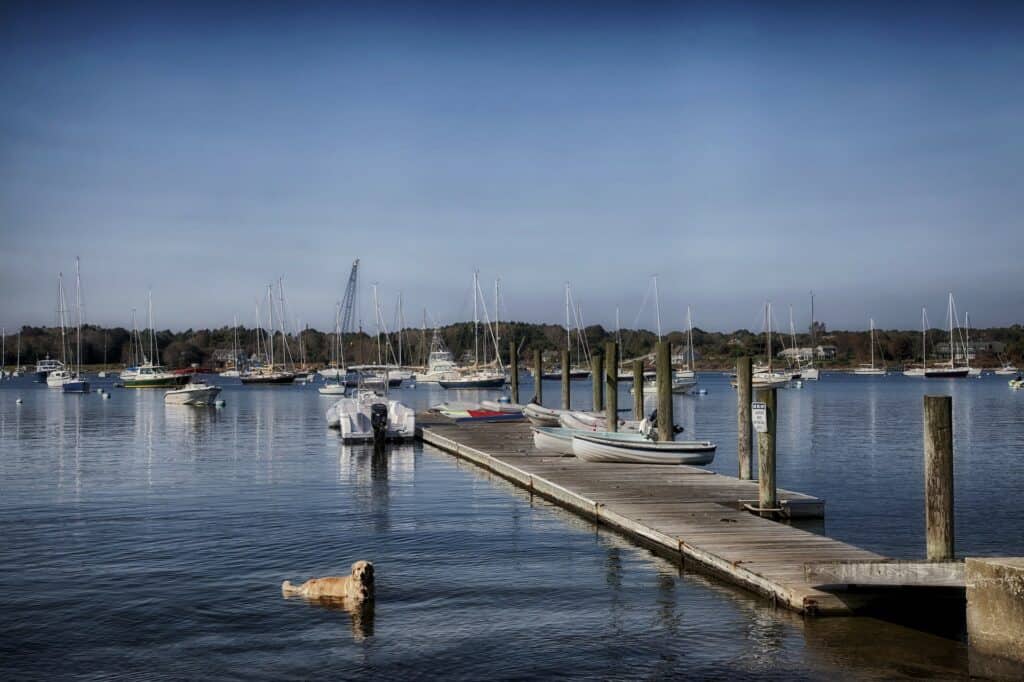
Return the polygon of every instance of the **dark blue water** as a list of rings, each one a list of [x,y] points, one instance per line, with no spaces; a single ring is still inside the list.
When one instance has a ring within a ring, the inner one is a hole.
[[[113,397],[71,396],[17,379],[0,383],[0,639],[0,666],[6,679],[118,676],[153,678],[519,678],[537,676],[628,678],[665,676],[803,678],[967,675],[967,652],[962,642],[867,618],[804,620],[713,579],[687,571],[446,454],[418,446],[395,447],[382,459],[363,447],[344,447],[324,425],[323,412],[331,401],[309,387],[243,387],[225,379],[224,409],[164,406],[161,392],[113,390]],[[922,554],[921,396],[925,391],[954,393],[958,553],[1024,555],[1024,517],[1012,498],[1024,487],[1024,475],[1014,461],[1024,450],[1024,394],[1010,392],[1001,378],[941,383],[908,378],[832,377],[780,395],[779,484],[828,499],[827,533],[896,557]],[[344,573],[355,559],[371,559],[377,567],[378,598],[372,613],[351,614],[280,597],[280,581]],[[735,472],[735,398],[723,376],[703,375],[708,395],[676,398],[677,419],[692,433],[721,442],[716,471]],[[402,400],[420,407],[440,400],[442,392],[422,387],[401,391]],[[589,383],[573,383],[579,405],[589,405]],[[559,400],[556,382],[546,386],[548,404]],[[619,405],[631,404],[624,389]]]

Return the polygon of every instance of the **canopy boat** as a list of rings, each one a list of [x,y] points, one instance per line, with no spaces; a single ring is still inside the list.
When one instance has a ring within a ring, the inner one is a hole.
[[[652,441],[638,434],[618,433],[575,433],[572,442],[574,455],[581,460],[590,462],[656,464],[682,464],[699,465],[708,464],[713,461],[717,445],[710,441]]]
[[[560,426],[559,418],[568,411],[558,409],[548,408],[534,402],[530,402],[524,407],[522,411],[524,415],[534,426],[545,427],[556,427]]]
[[[64,365],[61,361],[50,358],[48,354],[44,359],[37,362],[34,372],[36,383],[42,383],[46,382],[48,375],[54,371],[64,369]]]
[[[398,401],[388,399],[368,390],[361,390],[355,396],[343,398],[338,401],[326,411],[327,426],[340,429],[343,442],[372,442],[378,437],[388,441],[399,441],[411,439],[415,436],[415,411]]]
[[[195,380],[179,388],[166,392],[164,396],[164,404],[175,404],[201,406],[212,405],[222,389],[217,386],[207,384],[204,382]]]

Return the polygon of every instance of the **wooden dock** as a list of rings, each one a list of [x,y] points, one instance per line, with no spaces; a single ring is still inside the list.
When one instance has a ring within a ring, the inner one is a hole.
[[[590,463],[534,449],[530,425],[520,422],[457,424],[437,415],[426,413],[417,416],[417,434],[427,443],[473,463],[585,517],[615,529],[666,555],[687,560],[729,581],[763,595],[799,613],[819,615],[849,615],[864,603],[860,593],[817,589],[806,581],[805,563],[882,560],[879,555],[830,538],[751,514],[743,509],[743,502],[757,502],[758,483],[721,475],[699,467]],[[813,497],[779,489],[779,506],[791,517],[823,516],[824,502]]]

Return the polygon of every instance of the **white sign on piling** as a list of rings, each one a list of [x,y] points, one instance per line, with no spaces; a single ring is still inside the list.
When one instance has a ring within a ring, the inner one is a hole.
[[[767,420],[767,414],[766,403],[755,401],[751,403],[752,417],[752,423],[754,428],[757,433],[765,433],[768,431]]]

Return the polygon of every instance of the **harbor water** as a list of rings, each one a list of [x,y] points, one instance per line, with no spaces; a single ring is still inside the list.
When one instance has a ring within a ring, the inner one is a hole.
[[[345,446],[325,427],[324,412],[334,399],[318,395],[315,385],[244,387],[235,379],[211,379],[224,387],[222,409],[163,405],[161,391],[129,391],[96,381],[113,395],[68,395],[22,378],[0,382],[0,623],[0,659],[5,679],[118,676],[166,679],[227,677],[250,679],[374,677],[392,679],[645,678],[667,676],[772,679],[967,677],[970,657],[962,637],[868,617],[805,619],[772,606],[768,601],[660,557],[464,462],[422,444],[393,446],[381,457],[365,447]],[[1004,377],[942,381],[904,378],[827,375],[779,395],[778,478],[780,486],[826,499],[826,518],[811,529],[891,557],[923,557],[922,395],[953,395],[957,555],[1024,555],[1024,509],[1015,498],[1024,487],[1024,392],[1011,392]],[[676,420],[691,435],[720,443],[713,471],[736,474],[735,394],[722,374],[703,373],[699,384],[708,394],[675,397]],[[344,574],[358,558],[375,562],[378,594],[373,609],[354,614],[281,597],[280,581]],[[396,397],[419,409],[446,399],[443,389],[423,385],[396,391]],[[591,384],[573,381],[574,404],[589,409]],[[558,406],[559,382],[545,382],[545,404]],[[496,396],[497,392],[450,392],[453,400]],[[619,405],[631,405],[627,382],[622,384]]]

